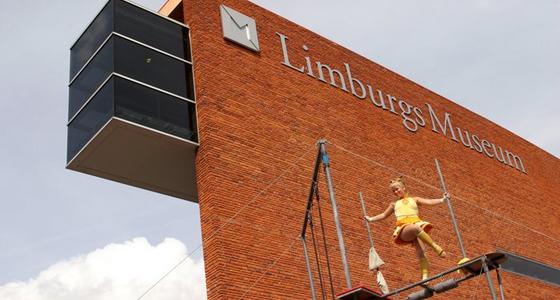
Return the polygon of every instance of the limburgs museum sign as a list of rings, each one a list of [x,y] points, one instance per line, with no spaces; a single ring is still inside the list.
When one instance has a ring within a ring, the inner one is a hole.
[[[303,61],[290,61],[287,36],[277,32],[282,49],[283,57],[282,64],[296,71],[322,81],[349,93],[361,100],[368,99],[374,107],[402,116],[402,125],[411,132],[415,132],[430,123],[432,131],[446,136],[456,142],[461,142],[464,146],[510,166],[522,172],[527,173],[522,161],[521,157],[479,136],[459,127],[454,127],[452,123],[451,114],[446,112],[442,115],[437,113],[429,103],[425,103],[428,117],[422,108],[414,106],[401,99],[377,89],[373,88],[371,84],[364,83],[352,75],[351,68],[348,63],[343,63],[345,71],[341,71],[319,61],[312,63],[310,56],[305,56]],[[302,44],[302,48],[306,53],[310,50],[308,46]],[[328,79],[324,74],[327,73]]]

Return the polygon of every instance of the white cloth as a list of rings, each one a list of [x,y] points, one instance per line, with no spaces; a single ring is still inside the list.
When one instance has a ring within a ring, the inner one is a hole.
[[[381,272],[381,271],[378,270],[377,273],[377,283],[383,294],[388,294],[389,292],[389,288]]]
[[[385,264],[384,262],[379,256],[376,251],[374,247],[371,247],[369,251],[369,270],[373,270],[377,269],[381,266]]]

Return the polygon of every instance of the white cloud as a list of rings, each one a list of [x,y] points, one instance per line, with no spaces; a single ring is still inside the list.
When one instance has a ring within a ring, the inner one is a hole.
[[[24,282],[13,282],[0,286],[0,299],[19,300],[80,300],[128,299],[135,300],[188,253],[183,243],[175,239],[168,238],[154,247],[144,238],[136,238],[121,244],[110,244],[87,254],[75,257],[56,263],[40,273],[37,277]],[[142,299],[148,300],[153,299],[163,300],[170,299],[201,300],[206,298],[206,291],[204,279],[204,268],[202,260],[194,260],[189,258]]]

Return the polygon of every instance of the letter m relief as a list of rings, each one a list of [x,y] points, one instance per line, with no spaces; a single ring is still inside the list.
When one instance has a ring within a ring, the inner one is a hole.
[[[448,130],[451,134],[451,139],[455,141],[458,141],[455,134],[454,129],[451,122],[451,116],[450,114],[446,112],[444,116],[444,120],[443,124],[437,116],[430,104],[426,103],[426,105],[428,108],[431,120],[432,126],[432,130],[435,132],[440,133],[440,132],[447,136],[447,134]],[[438,127],[439,129],[441,131],[438,131]]]

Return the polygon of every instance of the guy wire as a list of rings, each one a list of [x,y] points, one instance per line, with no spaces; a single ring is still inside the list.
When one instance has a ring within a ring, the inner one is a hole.
[[[310,150],[314,148],[315,144],[313,144],[304,148],[303,154],[296,159],[291,167],[287,169],[283,172],[266,186],[262,189],[253,197],[246,203],[242,207],[238,209],[236,213],[222,224],[222,225],[209,235],[209,237],[205,239],[206,241],[210,240],[215,236],[227,225],[232,221],[246,208],[262,195],[266,191],[282,179],[288,172],[293,170],[298,164],[297,164],[304,156],[308,154]],[[136,300],[140,300],[152,290],[165,278],[171,273],[188,258],[202,247],[202,243],[200,243],[176,264],[167,272],[162,276],[142,294]]]

